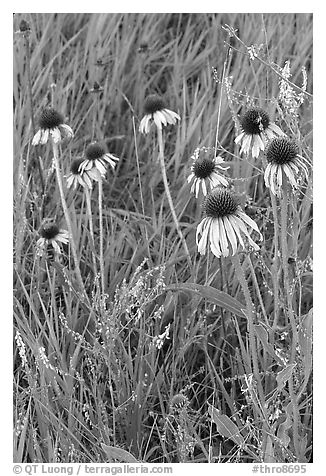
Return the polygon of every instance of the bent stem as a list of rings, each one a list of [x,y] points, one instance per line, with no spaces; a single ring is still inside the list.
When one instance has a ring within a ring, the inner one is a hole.
[[[188,261],[190,268],[192,265],[190,254],[188,249],[187,244],[181,230],[176,213],[174,207],[168,184],[165,165],[164,158],[164,147],[163,142],[162,129],[157,127],[158,138],[159,152],[159,158],[161,169],[165,191],[168,201],[173,219],[175,225],[179,236],[184,247],[185,251]]]
[[[98,182],[99,186],[98,190],[99,212],[99,218],[100,240],[100,263],[101,285],[102,293],[104,296],[105,284],[104,263],[103,241],[103,208],[102,204],[103,190],[102,177],[100,177]]]
[[[83,281],[80,270],[78,257],[73,234],[73,229],[67,205],[64,193],[60,167],[59,160],[58,145],[52,142],[54,160],[56,175],[62,206],[67,224],[70,237],[71,248],[75,265],[75,269],[79,286],[85,297],[87,300],[87,296]]]

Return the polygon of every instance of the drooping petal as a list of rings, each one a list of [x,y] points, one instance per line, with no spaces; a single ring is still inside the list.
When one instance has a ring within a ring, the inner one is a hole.
[[[34,136],[32,141],[32,145],[34,146],[39,144],[41,140],[42,132],[42,131],[40,128]]]
[[[159,119],[161,124],[164,124],[162,125],[166,126],[168,121],[167,122],[167,117],[164,113],[163,111],[156,111],[154,114],[154,119],[155,121],[155,117],[156,115]]]
[[[218,222],[219,224],[220,240],[222,252],[223,257],[227,257],[229,254],[228,240],[227,239],[224,227],[224,223],[222,219],[219,219]]]
[[[102,174],[100,175],[105,175],[106,171],[106,168],[105,167],[100,160],[96,159],[95,162],[95,166],[99,171]]]
[[[66,182],[67,186],[69,189],[72,185],[74,180],[74,178],[73,174],[71,174],[67,177]]]
[[[274,123],[270,123],[269,128],[270,129],[276,134],[282,136],[284,136],[285,135],[283,131],[281,130],[279,126],[278,126]]]
[[[192,173],[188,176],[187,181],[189,184],[194,176],[194,173]]]
[[[241,248],[245,248],[238,223],[238,220],[237,220],[235,215],[230,215],[228,218],[233,228],[233,229],[237,236],[240,244],[243,247]]]
[[[49,136],[49,129],[41,129],[41,133],[40,144],[44,145],[45,144],[48,142]]]
[[[258,140],[259,135],[255,135],[253,136],[252,145],[252,156],[253,158],[257,158],[259,155],[260,149],[259,142],[259,138]]]
[[[283,169],[289,180],[291,184],[294,188],[297,188],[297,183],[294,176],[293,172],[290,167],[286,164],[283,164]]]
[[[262,235],[255,221],[251,219],[248,215],[241,211],[237,211],[237,215],[246,223],[259,234],[261,240],[263,239]]]
[[[211,224],[209,220],[205,218],[201,223],[203,224],[201,230],[202,228],[202,235],[199,241],[198,240],[198,236],[196,236],[196,239],[198,248],[198,252],[203,255],[206,251],[208,234],[210,230]],[[199,236],[198,230],[198,226],[197,231],[197,232]]]
[[[264,179],[266,187],[270,188],[270,177],[271,165],[269,162],[268,165],[266,167],[264,174]]]
[[[156,113],[154,113],[153,116],[154,121],[157,127],[157,128],[161,130],[162,128],[162,123],[158,114]]]
[[[59,127],[61,131],[66,138],[72,138],[74,135],[72,128],[69,125],[65,124],[61,124]]]
[[[220,248],[220,235],[218,219],[213,219],[212,222],[210,229],[210,238],[209,236],[210,244],[210,248],[212,252],[216,257],[220,258],[222,254],[222,252]]]
[[[165,108],[164,111],[165,114],[171,118],[172,122],[167,121],[171,124],[175,124],[177,120],[181,121],[181,117],[176,113],[175,112]]]
[[[283,176],[282,169],[282,168],[279,164],[277,167],[277,184],[280,189],[282,186],[282,174]]]
[[[59,143],[61,140],[61,136],[60,129],[57,127],[53,127],[55,128],[50,129],[50,131],[49,131],[54,143]]]
[[[245,135],[244,139],[242,143],[241,152],[244,152],[247,156],[250,150],[251,143],[253,136],[251,135]]]
[[[241,133],[235,138],[234,142],[237,144],[241,141],[245,134],[243,131],[242,133]]]
[[[232,250],[232,255],[236,255],[235,254],[237,251],[237,239],[235,233],[231,224],[229,221],[227,216],[225,216],[224,218],[223,216],[224,227],[229,240],[231,244]]]
[[[205,180],[203,180],[201,181],[202,185],[202,188],[204,196],[208,195],[207,194],[207,189],[206,185]]]
[[[51,241],[50,239],[50,242],[55,251],[59,254],[61,254],[60,248],[57,242],[56,243],[56,239],[52,239]]]

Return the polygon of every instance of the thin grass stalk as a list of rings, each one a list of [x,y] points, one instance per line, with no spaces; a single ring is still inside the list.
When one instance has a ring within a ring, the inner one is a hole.
[[[269,325],[268,318],[265,308],[263,300],[261,294],[254,267],[251,260],[250,255],[248,255],[247,258],[249,265],[253,282],[254,283],[257,295],[259,301],[266,325],[270,326]]]
[[[169,188],[166,172],[164,157],[164,148],[162,130],[163,129],[157,128],[158,139],[159,151],[159,160],[166,194],[170,208],[173,220],[177,231],[181,241],[184,247],[186,255],[188,260],[189,266],[191,269],[192,263],[190,255],[187,244],[181,230],[175,210]]]
[[[78,257],[75,243],[74,238],[73,229],[64,193],[60,166],[59,162],[59,158],[58,145],[52,142],[55,168],[56,172],[56,176],[60,194],[61,201],[69,233],[70,237],[71,248],[75,264],[75,269],[78,281],[80,288],[83,293],[85,298],[87,299],[87,296],[83,281],[80,270]]]
[[[27,88],[29,100],[30,108],[31,120],[33,135],[34,136],[36,132],[35,121],[34,110],[33,95],[32,91],[31,74],[31,65],[30,67],[31,60],[30,47],[29,36],[29,32],[24,36],[25,40],[26,60],[27,82]],[[41,183],[42,195],[44,195],[45,191],[44,181],[41,160],[38,154],[36,152],[37,159],[36,161],[38,166]]]
[[[251,352],[253,368],[253,373],[258,385],[258,391],[260,399],[262,406],[265,402],[265,400],[263,392],[263,388],[260,380],[258,358],[257,349],[254,331],[255,312],[254,307],[245,275],[237,252],[231,259],[236,271],[236,275],[242,289],[245,299],[247,311],[247,321],[248,327],[249,341]]]
[[[238,254],[231,258],[236,270],[237,277],[242,288],[246,303],[247,311],[246,317],[247,317],[249,340],[253,366],[253,373],[257,383],[258,397],[260,398],[255,397],[256,403],[255,407],[259,410],[263,423],[263,431],[262,454],[265,455],[268,443],[268,436],[271,432],[268,422],[268,418],[265,411],[266,405],[264,392],[259,372],[258,357],[255,334],[254,327],[255,312],[248,285]]]

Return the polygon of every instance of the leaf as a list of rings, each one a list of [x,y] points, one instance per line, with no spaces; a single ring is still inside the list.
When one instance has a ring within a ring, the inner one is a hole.
[[[308,380],[312,369],[312,320],[313,314],[311,308],[310,311],[303,317],[298,334],[298,338],[301,352],[303,357],[304,369],[304,379],[306,384]]]
[[[280,363],[282,363],[281,359],[278,357],[274,350],[273,346],[269,343],[267,330],[260,324],[254,326],[255,331],[262,345],[266,352],[268,352],[274,359]]]
[[[121,448],[116,447],[108,446],[102,443],[101,445],[107,456],[108,456],[109,462],[115,462],[111,460],[118,460],[119,462],[126,463],[139,463],[139,462],[132,454],[125,450]]]
[[[278,373],[276,377],[277,384],[278,384],[277,388],[280,392],[282,390],[289,379],[291,378],[294,367],[295,369],[296,364],[290,364]]]
[[[218,290],[210,286],[201,285],[193,283],[182,283],[180,284],[171,285],[166,287],[166,290],[177,291],[182,291],[194,293],[203,298],[207,299],[213,303],[224,309],[228,310],[234,314],[240,317],[245,317],[243,310],[245,310],[245,305],[244,305],[234,298],[226,293]]]
[[[291,402],[290,402],[285,409],[284,413],[285,413],[286,417],[285,421],[279,425],[277,432],[277,437],[281,440],[282,444],[285,448],[287,448],[290,442],[290,438],[288,434],[288,431],[291,427],[293,423],[293,406]]]
[[[218,432],[223,436],[227,438],[232,440],[233,442],[239,446],[244,446],[245,442],[243,437],[241,434],[239,429],[235,423],[226,415],[221,414],[219,410],[211,405],[209,405],[209,413],[214,423],[216,424]]]

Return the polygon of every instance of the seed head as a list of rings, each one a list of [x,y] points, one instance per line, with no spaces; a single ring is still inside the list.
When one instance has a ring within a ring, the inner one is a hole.
[[[64,123],[64,119],[62,115],[58,112],[52,108],[44,108],[41,114],[39,121],[40,128],[44,130],[49,129],[53,129],[63,124]]]
[[[279,165],[282,165],[293,162],[299,152],[299,147],[295,141],[286,137],[273,138],[268,145],[266,152],[266,157],[268,162],[272,162]]]
[[[187,397],[181,393],[176,395],[171,399],[170,406],[170,410],[173,411],[180,411],[187,407],[189,405],[189,401]]]
[[[105,153],[105,149],[100,144],[96,143],[92,143],[91,145],[90,143],[86,149],[85,155],[88,160],[93,160],[100,159]]]
[[[40,232],[41,237],[48,240],[54,239],[59,233],[59,227],[55,224],[45,224],[42,228]]]
[[[269,127],[270,121],[268,114],[264,110],[260,108],[249,108],[240,119],[240,123],[242,128],[245,133],[251,135],[255,134],[259,134]]]
[[[214,161],[211,157],[207,157],[203,157],[198,159],[194,162],[193,167],[193,172],[196,177],[200,179],[204,179],[210,176],[215,169],[216,165]]]
[[[70,166],[71,173],[75,175],[79,174],[79,168],[81,164],[84,160],[83,158],[79,159],[75,159],[71,164],[71,168]]]
[[[235,213],[239,206],[238,201],[232,192],[226,189],[216,188],[209,193],[206,197],[204,201],[203,207],[206,217],[218,218],[233,214]]]
[[[145,114],[153,114],[158,111],[159,111],[166,108],[165,104],[163,100],[160,96],[159,96],[155,94],[151,95],[146,98],[144,108]]]

